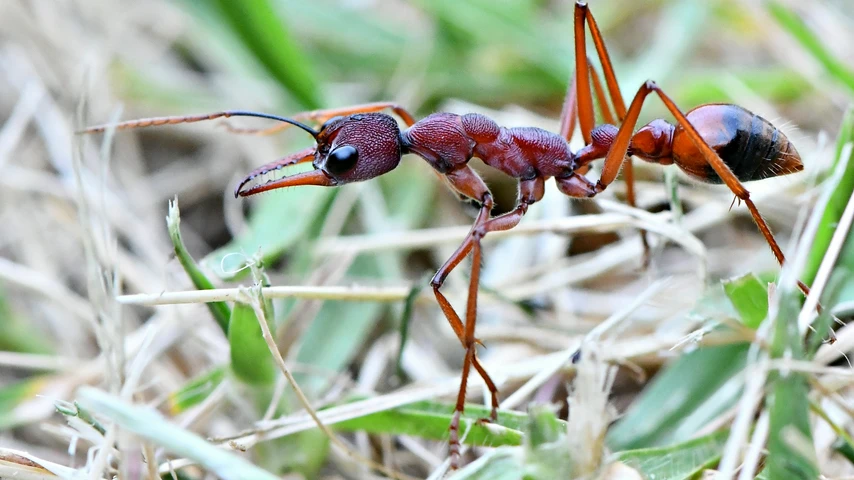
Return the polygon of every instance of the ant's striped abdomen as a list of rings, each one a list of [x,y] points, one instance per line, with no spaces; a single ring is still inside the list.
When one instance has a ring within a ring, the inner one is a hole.
[[[802,171],[803,167],[799,154],[786,135],[763,118],[739,106],[728,104],[711,104],[700,106],[688,112],[687,118],[705,140],[720,156],[742,183]],[[700,151],[693,143],[682,127],[677,125],[673,134],[672,153],[673,161],[692,177],[707,183],[722,183],[721,179],[704,158]]]

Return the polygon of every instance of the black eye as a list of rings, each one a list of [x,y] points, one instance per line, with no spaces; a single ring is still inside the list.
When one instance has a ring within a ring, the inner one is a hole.
[[[328,172],[333,175],[341,175],[346,173],[354,168],[358,159],[358,152],[354,147],[347,145],[336,149],[329,154],[325,165]]]

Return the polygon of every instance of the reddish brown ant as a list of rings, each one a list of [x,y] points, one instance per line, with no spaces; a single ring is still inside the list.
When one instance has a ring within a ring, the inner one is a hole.
[[[265,130],[244,132],[269,134],[294,125],[313,135],[317,145],[256,169],[237,185],[234,196],[249,196],[273,189],[303,185],[336,186],[377,177],[396,168],[403,154],[412,153],[424,158],[460,194],[482,205],[470,233],[430,281],[435,297],[466,352],[454,415],[450,427],[450,452],[452,469],[459,463],[459,422],[464,406],[467,379],[472,365],[484,380],[491,394],[491,420],[497,419],[497,388],[477,358],[475,330],[481,251],[480,241],[488,232],[511,229],[518,224],[531,205],[543,197],[545,180],[554,177],[559,190],[571,197],[590,198],[608,188],[622,168],[627,184],[627,201],[635,205],[631,156],[662,165],[675,164],[692,178],[709,183],[724,183],[746,206],[781,266],[786,259],[742,183],[800,171],[804,168],[798,153],[786,136],[766,120],[738,106],[727,104],[704,104],[684,114],[652,80],[642,84],[627,110],[621,95],[609,56],[596,22],[584,2],[578,1],[575,7],[575,37],[576,73],[580,81],[573,76],[563,108],[559,134],[533,127],[503,128],[482,114],[435,113],[417,122],[407,110],[393,103],[378,103],[301,113],[289,118],[244,111],[228,111],[195,116],[150,118],[119,123],[113,127],[120,129],[194,122],[237,116],[252,116],[277,120],[284,123]],[[483,181],[467,163],[474,157],[519,180],[517,207],[501,216],[490,217],[494,199]],[[471,252],[473,256],[465,324],[440,290],[447,276]],[[635,131],[643,101],[654,91],[677,121],[675,125],[658,119]],[[590,65],[586,54],[585,23],[589,25],[616,117],[612,115],[597,73]],[[314,170],[247,187],[255,178],[278,168],[312,161]],[[574,128],[576,111],[585,146],[574,154],[567,144]],[[600,178],[595,184],[584,176],[592,161],[605,158]],[[606,123],[594,128],[591,80]],[[389,109],[402,119],[407,128],[402,131],[393,117],[379,112]],[[88,133],[104,131],[108,126],[96,126],[84,131]],[[302,121],[323,124],[316,131]],[[800,289],[807,293],[809,288],[799,282]]]

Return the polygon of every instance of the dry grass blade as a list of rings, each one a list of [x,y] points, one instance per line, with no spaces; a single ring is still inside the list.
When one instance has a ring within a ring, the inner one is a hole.
[[[244,299],[248,301],[254,310],[264,338],[269,350],[281,372],[285,377],[297,396],[299,402],[317,426],[333,444],[356,462],[381,472],[395,479],[410,480],[414,478],[392,470],[361,455],[344,444],[321,420],[286,365],[284,360],[274,340],[265,316],[259,291],[252,292],[243,290]]]
[[[363,287],[355,286],[351,287],[329,286],[273,286],[261,288],[263,295],[268,298],[295,298],[319,300],[394,302],[404,300],[410,291],[408,287]],[[118,302],[125,305],[167,305],[233,301],[239,300],[243,296],[241,288],[224,288],[222,289],[181,291],[182,292],[164,292],[157,294],[141,294],[123,295],[116,298]]]

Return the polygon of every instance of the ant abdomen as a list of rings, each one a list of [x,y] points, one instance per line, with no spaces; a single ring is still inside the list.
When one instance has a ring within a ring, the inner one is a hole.
[[[740,181],[744,182],[762,179],[802,171],[803,167],[800,156],[786,135],[765,119],[737,105],[725,104],[710,104],[700,106],[687,113],[687,118],[705,140],[729,167]],[[673,133],[672,144],[672,159],[681,169],[694,178],[704,182],[718,184],[722,183],[721,179],[691,140],[683,128],[677,125]]]

